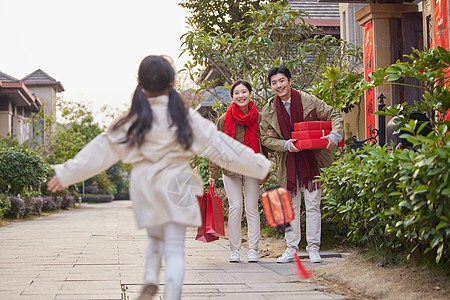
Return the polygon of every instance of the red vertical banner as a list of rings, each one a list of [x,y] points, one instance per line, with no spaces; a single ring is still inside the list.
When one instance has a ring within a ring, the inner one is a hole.
[[[372,20],[363,25],[364,43],[364,54],[365,76],[365,80],[369,81],[369,77],[370,72],[374,71],[374,48],[373,33],[373,29]],[[366,121],[366,126],[367,130],[366,137],[371,137],[374,135],[372,131],[375,127],[375,116],[373,115],[375,107],[375,93],[374,89],[368,89],[365,91]]]
[[[448,18],[448,4],[447,0],[433,0],[433,47],[439,46],[449,51],[449,34],[448,25],[449,27]],[[445,119],[450,120],[450,111],[448,111]],[[450,76],[450,71],[447,69],[446,76]]]
[[[433,0],[433,16],[434,20],[433,25],[434,23],[433,30],[433,47],[440,46],[448,50],[449,50],[449,44],[448,15],[447,4],[448,6],[447,0]]]

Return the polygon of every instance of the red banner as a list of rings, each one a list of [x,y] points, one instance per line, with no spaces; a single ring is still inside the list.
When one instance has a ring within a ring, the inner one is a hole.
[[[449,51],[449,42],[448,17],[447,0],[433,0],[433,25],[434,23],[433,30],[433,47],[441,46],[441,47]],[[447,112],[445,119],[450,120],[450,112]],[[449,77],[450,73],[448,69],[445,75]]]
[[[433,14],[434,20],[433,25],[434,23],[433,30],[433,47],[440,46],[448,50],[449,50],[448,19],[447,0],[433,0]]]
[[[371,20],[363,25],[364,41],[364,57],[365,73],[365,77],[366,81],[369,81],[369,76],[370,72],[374,71],[374,51],[373,30],[373,26]],[[367,89],[365,93],[366,119],[366,125],[367,131],[366,138],[374,136],[372,131],[375,127],[375,116],[371,114],[373,114],[375,110],[375,93],[374,89]]]

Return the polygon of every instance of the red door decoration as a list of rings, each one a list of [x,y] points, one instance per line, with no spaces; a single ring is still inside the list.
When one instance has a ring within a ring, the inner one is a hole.
[[[447,0],[433,0],[433,15],[434,19],[433,25],[434,23],[433,30],[433,46],[435,47],[439,46],[449,51],[449,44],[448,15],[448,11],[447,7],[448,5]],[[450,120],[450,111],[448,111],[445,119]],[[447,69],[446,76],[450,76],[450,71]]]
[[[364,55],[365,73],[365,77],[366,81],[369,81],[369,76],[370,72],[374,71],[374,53],[373,32],[373,28],[372,21],[366,22],[363,27],[364,39]],[[375,110],[375,93],[374,89],[368,89],[365,91],[366,121],[366,125],[367,131],[366,138],[371,137],[374,135],[371,130],[375,129],[375,116],[371,114],[373,114]]]
[[[449,50],[448,19],[447,0],[434,0],[433,7],[434,23],[433,21],[434,26],[433,31],[434,36],[433,37],[433,43],[434,47],[439,46]]]

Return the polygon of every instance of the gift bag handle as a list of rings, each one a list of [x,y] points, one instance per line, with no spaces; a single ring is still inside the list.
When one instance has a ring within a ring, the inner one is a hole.
[[[205,193],[207,189],[209,191],[207,192],[213,195],[215,195],[215,186],[211,184],[209,186],[205,191]]]

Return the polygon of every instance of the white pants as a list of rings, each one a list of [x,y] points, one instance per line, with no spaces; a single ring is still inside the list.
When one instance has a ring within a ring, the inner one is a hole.
[[[259,185],[257,179],[241,175],[235,175],[231,176],[223,175],[223,180],[229,203],[228,229],[230,248],[232,250],[239,250],[241,245],[241,223],[243,208],[242,185],[244,189],[245,209],[248,228],[249,249],[257,250],[260,233],[260,218],[258,209],[259,189]]]
[[[302,188],[297,188],[297,194],[292,199],[295,218],[291,223],[292,230],[285,233],[285,237],[287,246],[297,249],[301,239],[300,218],[300,212],[302,193],[304,198],[306,213],[306,237],[307,245],[306,250],[319,249],[321,240],[321,216],[320,205],[322,193],[322,189],[320,188],[312,192]]]
[[[158,285],[158,280],[162,256],[164,257],[166,266],[165,275],[165,283],[171,282],[177,286],[182,287],[184,279],[185,265],[185,256],[184,249],[186,226],[175,223],[169,223],[164,225],[151,227],[146,228],[148,235],[148,241],[146,253],[145,283]]]

